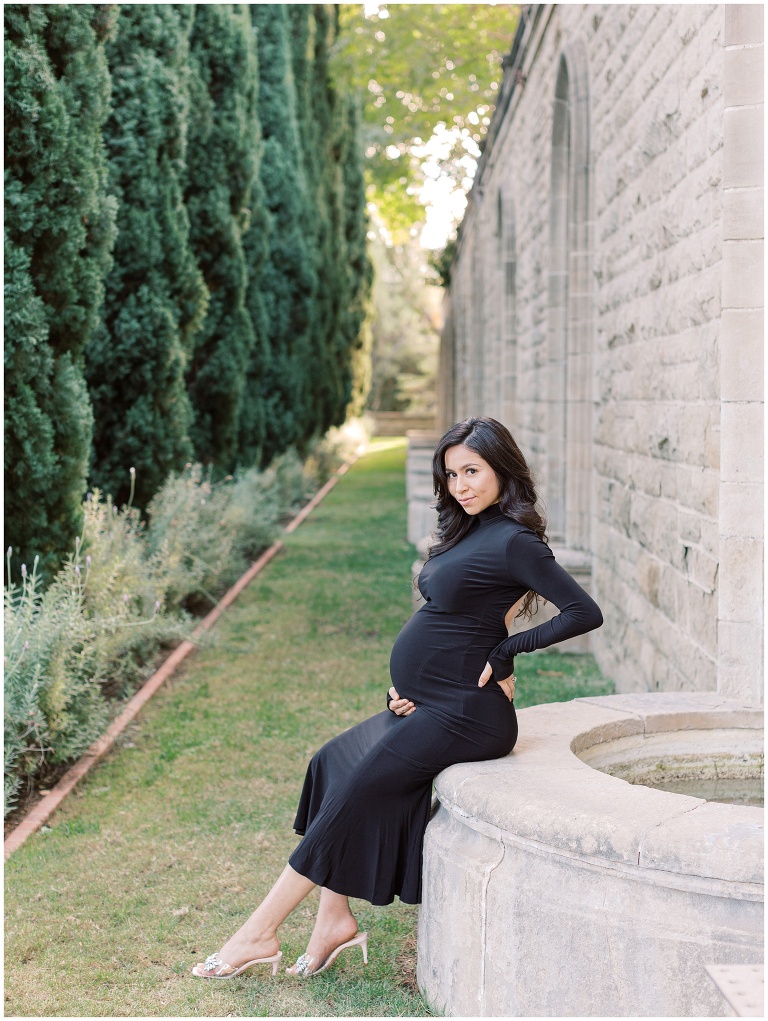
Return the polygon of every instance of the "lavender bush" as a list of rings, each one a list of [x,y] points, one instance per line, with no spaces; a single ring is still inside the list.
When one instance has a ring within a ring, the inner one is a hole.
[[[98,491],[88,494],[84,507],[84,526],[64,567],[44,589],[36,565],[13,570],[9,548],[4,602],[6,650],[4,733],[5,739],[5,816],[35,788],[50,781],[94,741],[124,699],[153,671],[159,652],[189,635],[194,623],[192,614],[208,611],[222,593],[277,536],[281,524],[361,441],[360,432],[341,431],[319,443],[304,465],[292,451],[275,460],[266,471],[250,469],[214,485],[200,465],[189,465],[180,473],[171,475],[149,504],[145,523],[130,501],[120,509]]]

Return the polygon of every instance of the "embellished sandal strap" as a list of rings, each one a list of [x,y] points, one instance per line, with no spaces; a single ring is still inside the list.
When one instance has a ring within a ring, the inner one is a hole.
[[[311,955],[303,954],[298,959],[295,966],[297,974],[303,977],[308,977],[314,970],[312,967],[312,963],[314,959]]]
[[[223,963],[218,952],[212,954],[205,960],[203,970],[206,972],[211,972],[220,969],[218,973],[220,975],[225,975],[230,973],[235,970],[232,966]]]

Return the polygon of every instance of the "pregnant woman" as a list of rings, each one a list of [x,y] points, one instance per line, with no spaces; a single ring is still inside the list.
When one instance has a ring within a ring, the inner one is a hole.
[[[322,887],[317,920],[307,949],[288,973],[306,978],[325,970],[344,949],[359,945],[367,962],[367,934],[359,933],[348,903],[350,895],[383,906],[398,896],[407,903],[420,903],[423,835],[428,822],[433,778],[451,764],[502,757],[512,751],[517,737],[513,665],[515,655],[558,643],[602,625],[601,611],[587,593],[558,565],[544,537],[545,522],[536,508],[537,497],[526,461],[508,430],[491,418],[471,418],[452,427],[441,439],[434,454],[433,471],[438,514],[436,539],[417,583],[426,602],[401,630],[392,651],[387,709],[330,740],[310,761],[294,825],[303,838],[265,900],[221,949],[192,970],[197,978],[230,978],[257,964],[269,964],[276,975],[280,960],[277,928],[316,885]],[[545,623],[508,637],[508,625],[516,615],[530,616],[538,595],[552,602],[561,612]]]

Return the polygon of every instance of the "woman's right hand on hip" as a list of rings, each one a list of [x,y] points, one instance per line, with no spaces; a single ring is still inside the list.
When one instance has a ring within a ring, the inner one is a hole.
[[[416,708],[415,704],[408,699],[400,698],[394,686],[390,686],[388,693],[388,709],[399,716],[409,716]]]

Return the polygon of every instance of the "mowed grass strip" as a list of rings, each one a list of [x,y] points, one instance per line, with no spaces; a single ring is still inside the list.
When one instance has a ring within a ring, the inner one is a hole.
[[[359,949],[346,952],[329,972],[306,983],[259,968],[228,982],[203,982],[188,975],[192,964],[218,948],[268,890],[298,840],[291,827],[308,759],[324,740],[385,707],[390,646],[410,612],[412,547],[405,542],[404,440],[378,440],[297,531],[286,538],[286,550],[267,567],[216,626],[214,638],[158,695],[124,734],[119,746],[52,819],[50,832],[36,834],[8,861],[6,869],[6,1016],[421,1016],[429,1014],[414,986],[416,908],[398,903],[383,908],[352,902],[361,927],[370,933],[370,964],[364,969]],[[284,964],[290,964],[306,947],[316,906],[316,894],[296,910],[281,930]]]
[[[398,903],[383,908],[352,902],[360,926],[371,934],[370,963],[364,970],[360,950],[345,952],[330,971],[306,983],[259,968],[231,981],[205,983],[188,975],[191,965],[219,947],[269,889],[296,843],[292,823],[308,758],[325,740],[384,707],[391,644],[410,613],[413,548],[405,541],[404,440],[378,440],[296,532],[285,538],[287,550],[273,561],[218,623],[212,639],[154,699],[122,737],[119,748],[97,768],[53,818],[50,832],[34,835],[6,866],[6,1016],[424,1016],[429,1014],[415,987],[416,908]],[[517,706],[612,692],[591,657],[542,653],[517,658]],[[317,905],[313,894],[280,929],[285,962],[290,965],[306,946]]]

